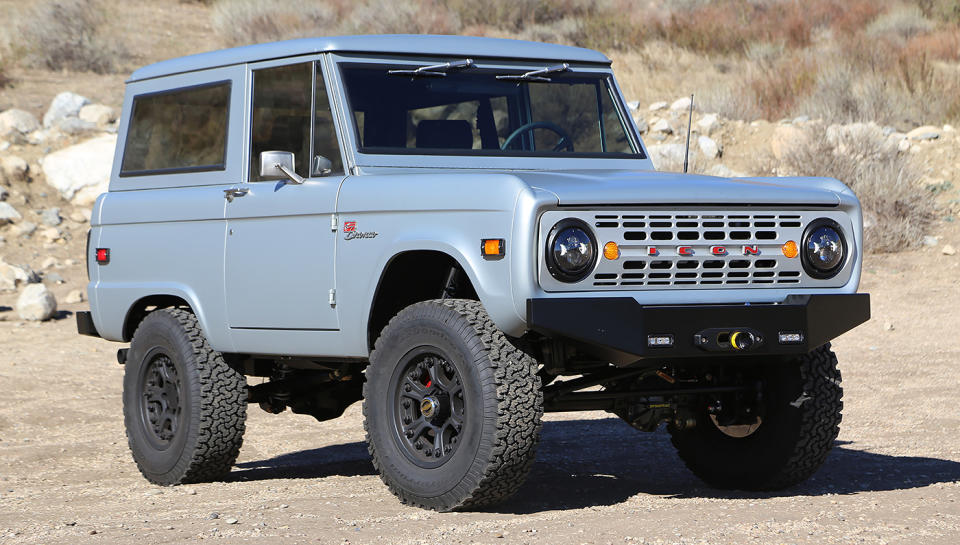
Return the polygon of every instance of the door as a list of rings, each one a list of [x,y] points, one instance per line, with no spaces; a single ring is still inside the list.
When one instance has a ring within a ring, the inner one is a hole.
[[[254,70],[251,121],[249,176],[247,183],[239,185],[226,204],[225,292],[229,327],[233,330],[331,331],[339,328],[336,309],[331,300],[334,283],[334,265],[336,234],[331,228],[338,190],[344,174],[327,96],[318,63],[309,62]],[[263,180],[260,176],[260,151],[292,151],[295,155],[295,170],[307,180],[300,185],[284,180]],[[311,167],[320,155],[330,160],[333,168],[318,172]]]

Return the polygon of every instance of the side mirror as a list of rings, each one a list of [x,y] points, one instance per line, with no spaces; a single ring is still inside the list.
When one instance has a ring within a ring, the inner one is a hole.
[[[311,173],[317,176],[326,176],[332,172],[332,161],[321,155],[318,155],[314,157],[313,167]]]
[[[305,180],[295,172],[295,154],[291,152],[279,151],[265,151],[260,153],[260,177],[267,179],[276,179],[289,178],[293,183],[302,184]]]

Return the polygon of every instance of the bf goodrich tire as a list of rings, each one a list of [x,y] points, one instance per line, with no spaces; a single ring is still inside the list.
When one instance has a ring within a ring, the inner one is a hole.
[[[246,407],[245,377],[225,363],[220,353],[210,348],[193,314],[183,309],[161,309],[147,315],[134,333],[125,369],[123,400],[125,424],[129,446],[139,470],[151,483],[169,485],[217,480],[228,474],[238,455],[245,427]]]
[[[366,372],[363,409],[369,449],[382,480],[403,503],[442,511],[481,507],[506,499],[521,486],[532,464],[540,431],[543,406],[536,360],[517,348],[496,328],[479,301],[450,299],[422,302],[407,307],[391,320],[377,341]]]
[[[696,427],[677,431],[671,427],[672,441],[680,457],[691,471],[711,486],[726,489],[757,490],[779,490],[803,481],[816,472],[825,460],[838,434],[842,407],[841,375],[837,367],[837,359],[828,344],[787,363],[772,363],[760,373],[766,385],[763,418],[755,431],[744,437],[734,437],[720,430],[704,409],[698,411]]]

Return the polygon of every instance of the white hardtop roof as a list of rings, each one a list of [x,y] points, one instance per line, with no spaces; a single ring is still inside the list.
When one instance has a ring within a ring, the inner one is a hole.
[[[578,47],[508,39],[464,36],[438,35],[361,35],[356,36],[321,37],[308,38],[246,46],[203,53],[162,61],[142,68],[134,72],[129,81],[135,81],[212,68],[287,57],[327,52],[349,52],[379,54],[412,54],[432,56],[525,59],[610,64],[610,59],[600,52]]]

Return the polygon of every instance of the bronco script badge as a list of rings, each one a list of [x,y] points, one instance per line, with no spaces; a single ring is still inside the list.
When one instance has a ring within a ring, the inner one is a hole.
[[[373,231],[367,232],[362,232],[357,230],[356,221],[345,221],[343,226],[344,240],[348,240],[370,238],[374,238],[379,234]]]

